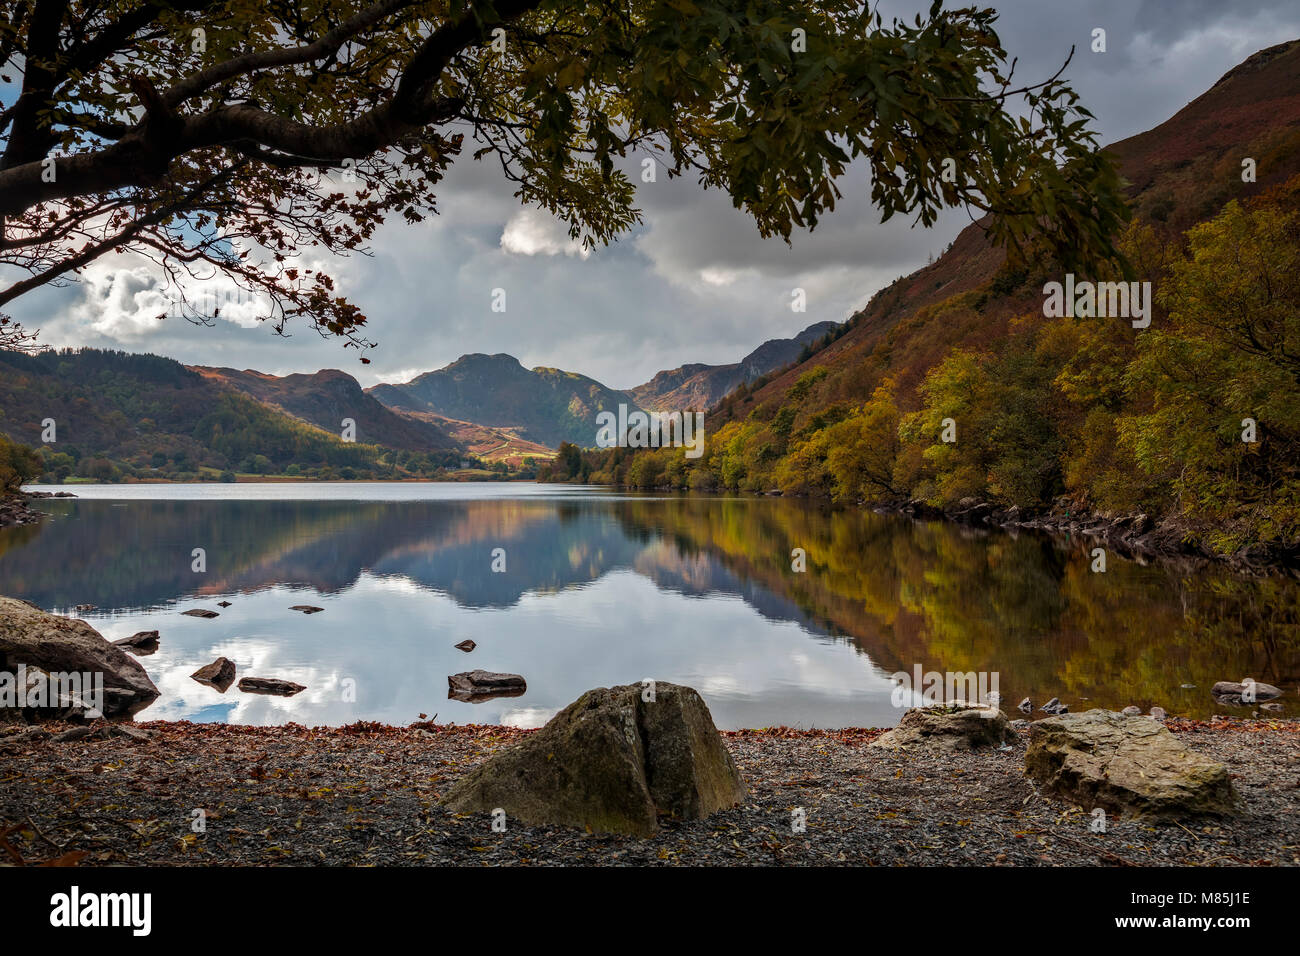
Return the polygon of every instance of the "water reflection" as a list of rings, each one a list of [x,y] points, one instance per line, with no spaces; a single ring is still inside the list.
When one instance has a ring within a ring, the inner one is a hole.
[[[58,516],[42,525],[0,531],[0,591],[64,613],[85,602],[100,609],[84,616],[111,639],[158,628],[160,650],[141,661],[164,694],[143,716],[257,722],[341,723],[364,718],[404,723],[424,713],[448,720],[537,725],[589,687],[656,677],[699,687],[722,726],[893,724],[888,673],[911,669],[997,672],[1003,700],[1062,698],[1074,709],[1160,704],[1171,712],[1202,716],[1220,709],[1207,692],[1214,680],[1255,677],[1294,692],[1300,665],[1297,583],[1286,579],[1246,579],[1215,571],[1190,574],[1111,558],[1106,574],[1091,573],[1085,547],[1034,535],[995,533],[785,500],[522,494],[496,488],[448,496],[428,485],[425,500],[387,500],[382,490],[357,488],[374,500],[67,500],[42,503]],[[220,655],[234,660],[241,676],[282,677],[308,686],[294,698],[257,697],[198,685],[187,676]],[[478,668],[524,674],[529,688],[522,697],[473,703],[446,700],[447,674]],[[184,617],[181,611],[231,601],[212,621]],[[206,549],[207,573],[190,570],[195,547]],[[807,552],[807,572],[791,571],[791,550]],[[298,603],[325,607],[310,617],[288,609]],[[468,637],[479,644],[468,656],[452,646]],[[503,549],[504,572],[491,571],[496,548]]]

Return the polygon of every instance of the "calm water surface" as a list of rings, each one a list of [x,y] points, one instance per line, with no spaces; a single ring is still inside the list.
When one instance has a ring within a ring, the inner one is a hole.
[[[1220,710],[1207,693],[1213,681],[1251,676],[1284,687],[1289,711],[1300,672],[1300,585],[1283,578],[1250,579],[1216,571],[1192,574],[1110,558],[1106,574],[1091,573],[1085,542],[985,531],[785,499],[638,496],[597,489],[527,484],[271,483],[74,486],[78,498],[37,503],[55,516],[38,526],[0,530],[0,591],[63,614],[88,603],[99,609],[79,614],[111,640],[157,628],[161,648],[140,660],[163,694],[139,719],[324,724],[371,720],[405,724],[424,714],[445,721],[538,726],[586,689],[653,678],[690,684],[704,694],[719,726],[884,726],[898,722],[889,674],[901,670],[997,672],[1004,705],[1059,696],[1075,710],[1138,704],[1201,717]],[[281,677],[308,686],[292,699],[217,691],[192,681],[188,674],[220,655],[234,660],[240,676]],[[478,668],[521,673],[529,683],[526,695],[474,704],[447,699],[447,674]],[[807,572],[791,572],[793,548],[807,551]],[[192,571],[192,550],[206,549],[207,572]],[[322,606],[324,613],[305,616],[288,608],[296,603]],[[193,607],[221,612],[210,621],[182,615]],[[490,570],[497,547],[505,550],[505,572]],[[468,637],[479,645],[467,655],[452,646]]]

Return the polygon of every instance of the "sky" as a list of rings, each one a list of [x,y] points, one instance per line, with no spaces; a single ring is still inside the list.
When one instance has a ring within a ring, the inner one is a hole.
[[[284,338],[252,318],[253,306],[224,308],[214,327],[197,327],[175,317],[158,321],[161,283],[147,263],[119,255],[100,259],[67,288],[42,290],[10,303],[9,312],[50,346],[92,346],[166,355],[190,364],[254,368],[274,375],[341,367],[366,385],[403,381],[473,352],[514,354],[526,367],[549,366],[587,374],[614,388],[633,388],[661,370],[692,362],[733,363],[768,338],[792,336],[815,321],[844,321],[879,289],[937,257],[969,220],[965,211],[950,210],[929,230],[899,219],[883,225],[869,201],[869,179],[858,165],[839,183],[845,197],[812,233],[796,233],[790,247],[778,239],[762,240],[752,222],[721,191],[704,191],[689,177],[637,185],[644,223],[611,245],[582,254],[548,213],[521,206],[490,159],[475,164],[468,149],[440,186],[439,215],[415,226],[393,221],[380,228],[369,255],[330,263],[344,293],[369,316],[370,365],[300,321]],[[1160,124],[1254,51],[1300,36],[1300,3],[1288,0],[1014,0],[990,3],[1001,13],[997,28],[1023,82],[1046,80],[1078,48],[1065,76],[1095,115],[1102,143],[1111,143]],[[926,12],[930,0],[881,0],[886,19]],[[1095,28],[1106,29],[1106,53],[1089,51]],[[806,312],[792,311],[792,288],[806,292]],[[505,289],[505,312],[491,310],[494,289]]]

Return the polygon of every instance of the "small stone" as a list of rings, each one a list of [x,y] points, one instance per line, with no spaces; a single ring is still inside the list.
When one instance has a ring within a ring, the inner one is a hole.
[[[301,612],[308,615],[320,612],[325,610],[321,607],[306,605],[297,605],[289,607],[289,609]]]
[[[1134,705],[1130,705],[1122,709],[1121,713],[1128,716],[1136,716],[1141,715],[1141,709]]]
[[[280,696],[293,696],[306,689],[304,685],[284,680],[271,678],[247,677],[239,680],[238,689],[246,693],[250,693]]]
[[[229,688],[234,681],[236,673],[236,668],[233,662],[224,657],[219,657],[217,660],[200,668],[191,675],[192,679],[200,683],[213,687],[223,693]]]
[[[1039,709],[1042,712],[1053,714],[1059,713],[1062,705],[1058,697],[1053,697]]]
[[[75,610],[79,612],[90,612],[98,609],[96,605],[92,604],[79,604],[75,606]]]
[[[186,616],[208,619],[219,617],[219,613],[206,609],[192,609],[182,612]]]
[[[225,608],[231,606],[231,602],[222,600],[224,601],[217,602],[219,607]]]
[[[466,639],[454,645],[458,649],[466,653],[473,651],[477,645],[472,639]]]
[[[1022,712],[1027,714],[1032,712],[1033,708],[1032,700],[1028,697],[1027,697],[1022,700],[1018,706],[1018,709]]]
[[[1260,709],[1265,711],[1279,713],[1284,712],[1284,705],[1277,702],[1267,702],[1260,705]]]
[[[1154,719],[1160,721],[1166,720],[1168,716],[1166,711],[1162,708],[1158,706],[1153,706],[1149,712],[1149,716]]]
[[[156,629],[152,631],[141,631],[129,637],[114,641],[115,645],[141,655],[151,655],[158,649],[159,639],[159,633]]]
[[[520,675],[476,670],[469,672],[462,672],[448,677],[449,685],[448,698],[470,702],[480,702],[496,697],[507,697],[520,696],[526,692],[526,682]]]
[[[143,742],[149,740],[152,735],[147,731],[140,728],[124,724],[117,724],[112,727],[112,735],[122,737],[138,742]]]

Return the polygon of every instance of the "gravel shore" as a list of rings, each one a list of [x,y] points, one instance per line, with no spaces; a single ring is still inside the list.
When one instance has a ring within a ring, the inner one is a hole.
[[[458,776],[529,731],[483,726],[357,724],[339,728],[268,727],[156,722],[136,725],[144,740],[105,731],[62,741],[46,735],[68,728],[0,728],[0,863],[156,864],[425,865],[1137,865],[1300,865],[1300,721],[1230,720],[1168,722],[1168,727],[1191,747],[1227,765],[1247,807],[1239,818],[1164,824],[1111,820],[1106,833],[1089,832],[1090,814],[1040,795],[1023,773],[1026,731],[1009,751],[906,756],[865,746],[883,730],[800,731],[781,728],[723,733],[750,791],[746,805],[694,822],[666,821],[655,839],[600,836],[565,827],[526,826],[510,819],[505,833],[494,833],[486,815],[454,815],[440,808],[438,798]],[[806,811],[806,833],[791,831],[794,809]],[[194,833],[195,810],[204,810],[206,832]]]

